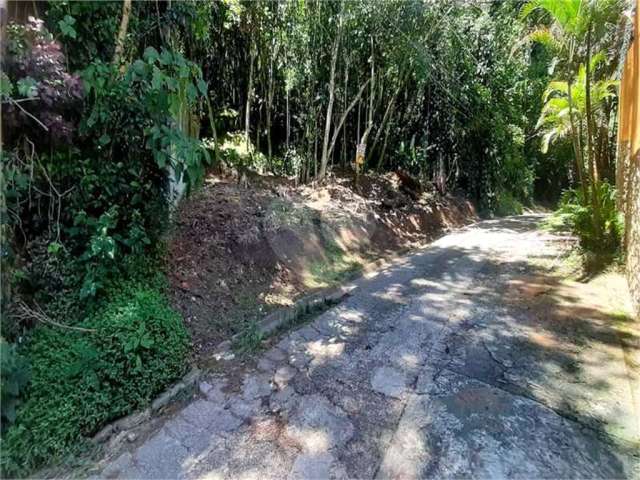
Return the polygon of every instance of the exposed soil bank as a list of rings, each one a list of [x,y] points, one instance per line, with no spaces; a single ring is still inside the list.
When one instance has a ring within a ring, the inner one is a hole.
[[[394,173],[382,176],[364,177],[356,189],[350,179],[338,178],[330,185],[312,188],[289,185],[286,180],[264,177],[256,178],[249,188],[243,188],[232,179],[210,176],[201,190],[191,198],[182,203],[175,215],[175,228],[169,243],[169,273],[174,307],[181,312],[192,335],[195,355],[208,354],[219,342],[244,329],[252,321],[273,309],[290,304],[303,294],[334,285],[356,275],[366,262],[432,241],[451,229],[473,222],[477,219],[473,206],[466,200],[452,196],[440,196],[433,192],[410,196],[403,192],[398,178]]]

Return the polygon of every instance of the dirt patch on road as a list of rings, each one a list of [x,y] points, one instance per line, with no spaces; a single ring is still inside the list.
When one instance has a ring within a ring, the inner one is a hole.
[[[357,275],[367,262],[431,241],[451,229],[465,225],[477,219],[473,206],[466,200],[452,196],[440,196],[432,192],[413,197],[402,191],[398,177],[394,173],[381,176],[364,176],[357,189],[350,178],[338,178],[323,187],[295,186],[261,176],[248,188],[241,187],[231,178],[209,176],[201,190],[181,204],[174,216],[174,229],[169,242],[169,274],[174,308],[181,312],[192,336],[196,356],[208,354],[218,343],[243,330],[255,320],[274,309],[291,304],[302,295],[337,284]]]

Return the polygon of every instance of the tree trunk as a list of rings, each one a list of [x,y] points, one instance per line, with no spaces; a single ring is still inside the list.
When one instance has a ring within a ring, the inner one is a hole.
[[[126,37],[132,4],[132,0],[123,0],[122,15],[119,30],[116,38],[115,49],[113,60],[113,64],[119,64],[124,50],[124,45]]]
[[[310,161],[312,154],[312,143],[311,126],[311,122],[307,120],[305,128],[305,136],[307,145],[306,154],[303,160],[303,167],[301,173],[301,183],[307,183],[309,178],[310,165]],[[314,116],[315,118],[315,111]]]
[[[6,27],[9,19],[8,0],[0,0],[0,58],[4,58],[6,47]]]
[[[358,110],[357,121],[356,136],[355,140],[356,144],[359,140],[360,138],[360,134],[361,128],[360,130],[361,122],[361,111],[362,103],[360,99],[358,102]]]
[[[602,177],[608,180],[610,183],[615,184],[615,162],[612,158],[611,153],[611,132],[615,130],[616,115],[611,102],[607,101],[605,106],[603,118],[604,118],[603,124],[601,128],[601,148],[600,157]],[[612,113],[614,114],[612,119]]]
[[[314,129],[314,152],[313,156],[314,168],[314,179],[318,179],[318,164],[317,160],[318,146],[318,138],[317,129]]]
[[[583,164],[580,135],[576,128],[573,104],[572,89],[572,84],[571,79],[567,82],[568,90],[568,98],[571,130],[572,134],[572,143],[575,156],[578,178],[582,188],[585,202],[587,198],[587,187],[585,181],[583,169],[584,163]]]
[[[369,105],[368,116],[368,122],[367,127],[364,132],[360,140],[359,144],[366,144],[367,139],[373,127],[374,100],[375,98],[375,71],[374,56],[373,39],[371,36],[371,76]]]
[[[272,150],[271,127],[271,117],[272,99],[269,98],[267,108],[266,125],[267,143],[267,147],[268,163],[273,170],[272,161]]]
[[[346,122],[344,122],[342,126],[343,132],[342,138],[342,142],[341,163],[342,169],[346,169],[347,157],[347,141]],[[349,69],[349,63],[347,55],[345,55],[345,66],[344,89],[344,93],[343,112],[347,112],[347,93],[348,89]]]
[[[436,185],[438,190],[441,195],[446,195],[446,177],[447,179],[445,164],[443,156],[441,150],[438,154],[438,169],[436,177]]]
[[[249,70],[249,78],[248,82],[246,102],[245,111],[245,135],[247,151],[249,154],[250,144],[250,122],[251,106],[253,94],[254,69],[254,65],[255,49],[252,40],[251,44],[250,49],[249,63],[250,61]]]
[[[600,215],[598,201],[598,173],[595,166],[595,161],[593,151],[593,124],[591,98],[591,74],[590,70],[591,54],[591,47],[592,27],[589,23],[587,34],[587,46],[585,66],[585,95],[586,117],[587,139],[587,158],[591,188],[591,201],[593,212],[594,227],[597,232],[600,228]]]
[[[587,37],[587,49],[585,67],[585,93],[586,115],[587,143],[587,159],[590,177],[590,183],[594,186],[598,180],[598,174],[594,164],[594,160],[593,155],[594,151],[593,140],[593,116],[591,100],[591,71],[590,67],[591,57],[591,26],[589,26]]]
[[[381,122],[378,130],[375,137],[367,159],[367,163],[371,163],[370,162],[373,156],[373,153],[381,135],[383,130],[385,130],[386,125],[394,110],[396,101],[402,87],[402,81],[394,93],[386,109]],[[377,165],[377,169],[380,170],[382,164],[381,157],[380,157]]]
[[[329,146],[329,139],[331,131],[331,124],[334,100],[335,100],[335,79],[336,67],[342,27],[340,19],[339,21],[339,25],[332,49],[329,89],[329,101],[326,113],[324,134],[321,161],[319,175],[319,179],[323,179],[326,174],[326,169],[328,164]]]
[[[222,168],[220,164],[219,149],[217,134],[217,131],[215,123],[215,119],[213,111],[209,97],[207,94],[206,101],[208,109],[208,114],[214,142],[214,163]]]
[[[286,100],[285,98],[286,106],[286,141],[285,141],[287,153],[289,151],[290,143],[290,114],[289,99],[290,91],[288,87],[286,87]]]
[[[269,68],[269,77],[267,91],[267,116],[266,120],[267,124],[267,137],[268,159],[268,163],[271,170],[273,170],[272,159],[272,140],[271,135],[272,117],[272,113],[274,94],[274,58],[277,58],[278,52],[278,44],[272,50],[272,54],[270,55]]]
[[[341,128],[345,121],[348,115],[355,105],[359,100],[366,86],[370,82],[367,79],[363,84],[350,104],[343,113],[341,117],[334,130],[333,136],[331,140],[328,152],[329,156],[331,156]]]
[[[258,116],[256,129],[255,136],[254,151],[257,155],[261,150],[260,139],[260,133],[262,125],[262,106],[259,102],[258,107]]]
[[[6,28],[8,21],[9,12],[8,5],[8,0],[0,0],[0,58],[5,58],[6,42]],[[0,113],[0,146],[4,146],[2,132],[4,129],[2,116]],[[3,190],[0,194],[0,208],[4,210],[5,206],[5,195]],[[6,232],[4,222],[0,227],[0,234],[4,234]],[[2,292],[2,288],[0,285],[0,295]]]
[[[611,183],[615,183],[614,177],[612,175],[609,153],[609,134],[608,121],[610,114],[610,104],[605,105],[603,118],[608,120],[598,127],[598,132],[595,150],[595,159],[599,174],[599,178],[604,181],[608,181]]]
[[[387,145],[391,124],[392,123],[388,123],[386,128],[385,135],[383,143],[383,146],[380,155],[378,165],[378,166],[379,171],[382,167],[384,163],[384,159],[387,147]]]

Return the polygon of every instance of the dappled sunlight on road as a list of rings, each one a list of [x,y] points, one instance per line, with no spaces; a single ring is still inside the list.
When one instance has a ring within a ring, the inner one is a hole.
[[[274,341],[257,359],[257,369],[246,369],[241,384],[219,373],[209,381],[222,386],[178,414],[126,459],[116,476],[145,471],[151,451],[168,461],[181,458],[174,476],[189,478],[369,478],[376,477],[411,478],[531,476],[550,477],[631,477],[633,444],[639,441],[637,394],[638,373],[629,359],[638,358],[638,337],[621,316],[612,316],[607,290],[561,279],[543,265],[557,261],[562,243],[552,241],[554,236],[534,230],[541,216],[531,215],[484,222],[461,230],[354,283],[356,288],[344,301],[306,325]],[[182,418],[191,423],[190,431],[177,421]],[[173,442],[173,455],[165,447]]]

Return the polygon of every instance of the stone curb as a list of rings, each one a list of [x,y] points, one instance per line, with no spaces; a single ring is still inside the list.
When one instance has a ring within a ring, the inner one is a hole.
[[[92,442],[99,444],[107,442],[112,437],[117,434],[121,438],[123,433],[135,428],[153,417],[157,416],[168,406],[173,403],[179,398],[187,395],[193,392],[196,388],[202,373],[198,368],[193,367],[182,379],[167,389],[152,401],[151,406],[121,418],[105,426],[96,434],[91,438]]]
[[[153,400],[150,407],[123,417],[107,425],[91,438],[93,442],[99,444],[107,442],[115,435],[119,438],[125,438],[127,431],[135,428],[144,422],[159,415],[164,409],[179,398],[191,393],[196,389],[203,372],[194,366],[183,378],[168,388],[161,394]],[[310,308],[334,302],[339,302],[351,293],[357,287],[352,283],[345,286],[331,288],[309,295],[298,300],[291,306],[278,309],[263,317],[259,322],[258,329],[263,335],[269,335],[291,322],[295,321],[299,316]],[[231,339],[221,342],[214,352],[213,357],[217,360],[232,360],[235,356],[232,351],[232,342],[241,335],[236,333]]]
[[[265,336],[269,336],[282,328],[294,323],[300,316],[314,308],[329,305],[337,304],[352,293],[358,287],[352,282],[346,285],[338,287],[334,287],[310,294],[296,301],[293,305],[286,307],[281,307],[262,318],[259,322],[257,328],[260,333]],[[230,338],[232,339],[221,342],[213,352],[212,357],[217,361],[228,361],[236,357],[232,350],[234,341],[241,337],[242,333],[237,333]]]
[[[131,435],[127,432],[137,427],[146,421],[159,415],[165,408],[179,399],[195,391],[203,372],[195,366],[183,378],[171,386],[153,400],[150,407],[123,417],[105,426],[90,439],[97,444],[104,444],[113,438],[112,443],[118,444],[123,439]],[[309,295],[298,300],[291,306],[278,309],[265,316],[259,323],[258,330],[265,335],[269,335],[298,318],[302,314],[311,308],[341,301],[358,287],[351,283],[344,286],[331,288]],[[224,341],[219,344],[212,356],[217,360],[232,360],[235,356],[232,351],[232,341],[238,338],[241,334],[236,334],[229,340]]]
[[[266,316],[261,320],[258,329],[263,335],[270,335],[283,326],[296,320],[302,314],[315,307],[339,302],[349,295],[355,288],[354,284],[330,289],[312,294],[302,298],[295,302],[292,306],[277,309]]]

